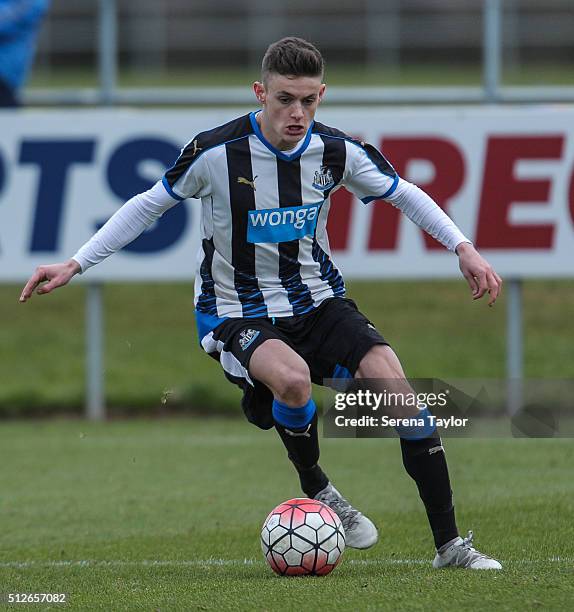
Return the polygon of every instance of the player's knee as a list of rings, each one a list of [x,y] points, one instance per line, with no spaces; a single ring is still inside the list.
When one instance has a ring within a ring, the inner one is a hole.
[[[312,391],[309,369],[301,367],[302,368],[292,369],[282,375],[280,380],[276,386],[276,392],[280,401],[292,407],[299,407],[305,405],[311,397],[311,389]]]

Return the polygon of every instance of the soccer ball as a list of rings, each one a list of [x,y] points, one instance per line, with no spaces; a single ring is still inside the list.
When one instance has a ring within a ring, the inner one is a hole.
[[[296,498],[284,502],[273,509],[266,519],[261,532],[261,547],[266,559],[270,566],[277,574],[290,576],[311,575],[325,575],[331,572],[339,562],[345,547],[345,536],[344,529],[339,518],[332,509],[320,501],[304,498]]]

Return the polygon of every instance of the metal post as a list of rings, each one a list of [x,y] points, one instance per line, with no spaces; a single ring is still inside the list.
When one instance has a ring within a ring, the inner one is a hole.
[[[248,11],[248,41],[247,45],[249,68],[253,71],[255,75],[259,75],[262,55],[270,41],[280,38],[283,31],[283,25],[285,21],[285,13],[286,3],[280,2],[270,2],[267,0],[251,0],[246,5]]]
[[[100,103],[103,105],[111,105],[114,101],[117,82],[117,9],[116,0],[100,0],[99,5],[99,34],[98,39],[99,43],[98,52],[99,79],[100,91]]]
[[[517,414],[523,406],[523,363],[522,280],[514,278],[507,283],[508,300],[507,305],[507,408],[510,415]],[[502,0],[484,0],[483,22],[483,85],[485,101],[491,103],[499,102],[499,92],[501,72],[502,46],[501,30],[502,26]]]
[[[500,82],[502,50],[501,41],[502,7],[501,0],[484,0],[483,19],[483,85],[485,98],[487,102],[495,103],[498,99]]]
[[[86,416],[89,420],[100,421],[105,419],[104,377],[103,362],[103,319],[102,296],[102,285],[98,283],[91,283],[87,286],[86,301]]]
[[[378,0],[367,0],[365,7],[367,58],[367,64],[372,70],[382,67],[397,72],[400,67],[400,49],[401,45],[400,30],[400,4],[398,0],[387,0],[384,4]]]
[[[105,419],[104,377],[103,356],[103,326],[102,285],[97,283],[92,283],[87,286],[86,301],[86,416],[89,420],[101,421]],[[100,105],[112,105],[115,99],[117,78],[117,7],[116,0],[99,0],[98,60],[100,93],[99,99]]]
[[[522,390],[523,368],[523,331],[522,314],[523,310],[522,303],[522,281],[516,278],[510,280],[507,284],[507,378],[507,397],[509,414],[513,415],[519,412],[523,404]]]

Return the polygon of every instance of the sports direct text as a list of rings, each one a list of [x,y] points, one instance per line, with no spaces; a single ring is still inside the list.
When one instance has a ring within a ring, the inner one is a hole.
[[[410,393],[392,392],[385,390],[381,392],[376,392],[366,389],[353,392],[335,394],[335,410],[344,410],[348,407],[352,407],[369,408],[374,411],[386,408],[399,406],[416,407],[420,409],[446,406],[448,399],[448,391],[436,393]]]

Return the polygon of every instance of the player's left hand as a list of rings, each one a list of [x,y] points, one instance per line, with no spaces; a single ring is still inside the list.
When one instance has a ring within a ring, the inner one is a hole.
[[[492,306],[500,294],[502,287],[502,280],[491,266],[476,250],[472,244],[468,243],[461,243],[456,247],[456,252],[459,257],[459,266],[470,287],[472,294],[474,300],[479,299],[487,292],[489,293],[488,305]]]

